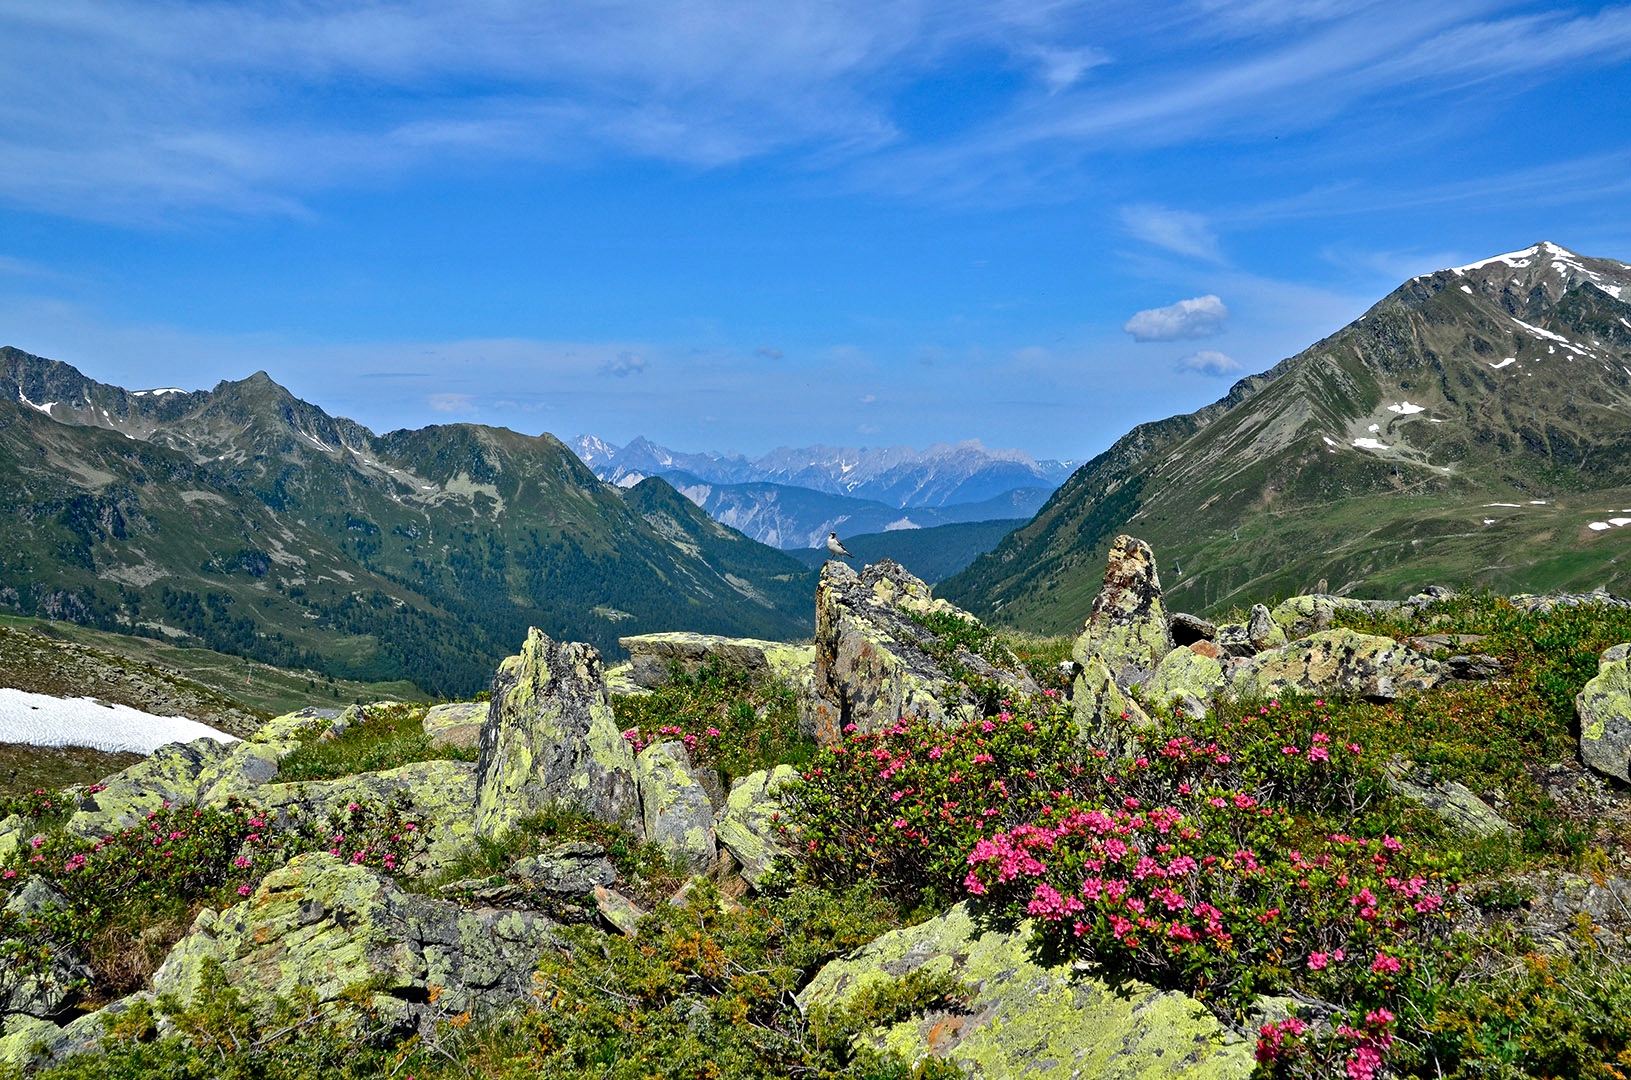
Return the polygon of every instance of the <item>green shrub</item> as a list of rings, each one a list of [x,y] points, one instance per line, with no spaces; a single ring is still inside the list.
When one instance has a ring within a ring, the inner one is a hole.
[[[341,734],[332,738],[309,737],[279,763],[278,782],[326,780],[367,772],[381,771],[420,761],[437,760],[475,761],[476,751],[433,745],[422,729],[425,707],[421,705],[381,704],[362,707],[356,720]]]
[[[613,705],[619,727],[637,752],[653,742],[681,739],[691,752],[694,764],[720,770],[727,785],[735,778],[784,763],[799,765],[809,760],[815,749],[814,741],[799,733],[797,699],[793,690],[779,681],[754,677],[711,659],[693,676],[672,666],[669,683],[647,695],[614,697]]]

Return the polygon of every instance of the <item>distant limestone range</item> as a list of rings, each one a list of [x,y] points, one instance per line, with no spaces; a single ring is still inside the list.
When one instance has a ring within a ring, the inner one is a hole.
[[[740,455],[677,452],[638,437],[622,448],[594,436],[580,435],[568,444],[602,480],[627,487],[650,476],[663,477],[716,520],[769,545],[789,550],[819,546],[830,530],[852,535],[1001,519],[1029,519],[1076,466],[1075,462],[1033,459],[1021,450],[988,450],[976,440],[932,446],[921,451],[906,447],[868,448],[780,448],[752,460]]]
[[[1170,593],[1192,612],[1223,612],[1252,597],[1295,594],[1317,579],[1329,579],[1333,592],[1359,597],[1396,595],[1430,582],[1455,582],[1510,592],[1580,591],[1600,586],[1631,592],[1631,529],[1616,523],[1631,520],[1631,266],[1543,244],[1410,279],[1349,325],[1264,373],[1241,379],[1224,398],[1196,412],[1138,426],[1073,474],[1029,523],[938,588],[945,597],[987,618],[1038,632],[1061,633],[1084,620],[1095,597],[1081,570],[1103,559],[1115,534],[1133,530],[1161,552]]]

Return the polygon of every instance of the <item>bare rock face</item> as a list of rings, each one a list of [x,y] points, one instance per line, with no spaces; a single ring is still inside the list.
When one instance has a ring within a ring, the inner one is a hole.
[[[945,617],[975,623],[973,616],[931,595],[928,585],[888,558],[857,573],[845,564],[830,560],[824,567],[816,595],[816,653],[811,726],[816,737],[829,744],[837,740],[843,727],[852,722],[862,731],[878,730],[905,716],[952,724],[977,717],[981,708],[972,691],[952,677],[934,655],[949,650],[952,660],[966,671],[1022,694],[1039,690],[1016,658],[1008,654],[999,665],[964,648],[942,650],[934,633],[919,621]]]
[[[715,662],[729,670],[741,671],[751,676],[781,679],[796,687],[807,681],[813,658],[812,647],[754,639],[740,639],[686,632],[666,632],[620,637],[619,644],[630,652],[630,679],[639,687],[650,689],[666,686],[675,667],[688,675],[694,675],[708,663]]]
[[[641,827],[633,754],[616,725],[598,651],[584,643],[558,643],[532,628],[520,654],[504,660],[494,678],[488,718],[482,730],[477,768],[476,830],[485,837],[499,834],[550,804],[571,805],[607,822],[624,822],[638,831]]]
[[[1121,690],[1144,683],[1174,646],[1153,553],[1147,543],[1123,534],[1112,542],[1102,589],[1094,602],[1083,633],[1075,640],[1072,656],[1085,669],[1091,660],[1098,659],[1108,668]]]

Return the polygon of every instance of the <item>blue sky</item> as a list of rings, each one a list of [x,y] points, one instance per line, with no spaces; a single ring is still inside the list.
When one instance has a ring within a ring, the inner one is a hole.
[[[1550,239],[1587,254],[1631,259],[1631,7],[1480,2],[1386,3],[1262,0],[1076,4],[1019,0],[711,2],[161,2],[0,0],[0,339],[122,385],[204,387],[263,368],[301,396],[379,429],[461,420],[752,453],[783,444],[918,445],[971,438],[1051,457],[1088,457],[1138,422],[1192,409],[1341,326],[1410,275]]]

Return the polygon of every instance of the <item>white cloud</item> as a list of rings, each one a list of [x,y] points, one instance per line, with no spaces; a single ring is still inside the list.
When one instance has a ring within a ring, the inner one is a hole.
[[[1169,251],[1214,262],[1222,262],[1218,239],[1204,215],[1147,204],[1124,206],[1120,213],[1122,224],[1133,236]]]
[[[427,396],[426,402],[433,410],[446,413],[466,415],[476,412],[473,395],[464,393],[443,392]]]
[[[601,374],[614,376],[620,378],[644,371],[646,367],[646,361],[640,356],[631,352],[624,351],[619,353],[613,358],[603,363],[598,369]]]
[[[1186,299],[1165,307],[1138,311],[1123,326],[1124,331],[1140,342],[1155,342],[1207,337],[1223,333],[1229,311],[1218,296],[1209,294],[1204,296]]]
[[[1243,365],[1222,352],[1211,350],[1201,350],[1180,360],[1175,367],[1181,372],[1197,373],[1213,376],[1225,376],[1245,370]]]

